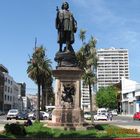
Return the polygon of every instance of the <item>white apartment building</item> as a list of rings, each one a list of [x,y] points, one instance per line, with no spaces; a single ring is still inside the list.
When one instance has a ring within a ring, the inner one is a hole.
[[[89,87],[87,85],[83,85],[83,80],[81,83],[82,87],[81,85],[81,108],[85,111],[90,111],[90,100],[89,91]]]
[[[90,110],[90,99],[89,90],[89,86],[88,85],[84,85],[82,80],[81,82],[81,109],[85,112],[89,112]],[[95,110],[96,110],[95,96],[95,92],[93,90],[93,86],[91,87],[92,89],[92,101],[93,105],[92,103],[92,109]]]
[[[23,102],[23,110],[31,110],[31,102],[29,98],[27,97],[29,96],[24,96],[23,98],[22,96]]]
[[[4,111],[8,111],[9,109],[14,108],[18,109],[18,101],[19,87],[18,85],[13,79],[7,72],[3,72],[5,81],[4,82],[4,106],[3,104],[4,108]]]
[[[121,77],[126,77],[124,78],[129,79],[129,68],[128,55],[128,51],[127,49],[119,48],[107,48],[105,49],[98,49],[97,52],[98,59],[97,66],[97,91],[100,87],[104,87],[115,84],[115,83],[119,83],[121,79]]]
[[[3,93],[3,96],[1,96],[2,99],[1,100],[3,101],[1,105],[3,107],[1,107],[3,111],[7,112],[10,109],[17,109],[22,110],[23,108],[23,101],[21,97],[20,96],[21,90],[22,90],[20,85],[14,81],[14,79],[10,76],[7,68],[1,64],[0,65],[0,71],[2,74],[4,78],[3,80],[3,84],[2,86],[3,88],[1,92]]]
[[[37,108],[37,95],[28,94],[27,96],[29,99],[31,104],[31,108],[32,110],[36,110]]]

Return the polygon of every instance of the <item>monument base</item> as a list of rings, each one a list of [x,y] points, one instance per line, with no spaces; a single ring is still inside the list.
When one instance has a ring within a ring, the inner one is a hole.
[[[83,126],[84,118],[83,112],[81,108],[81,92],[80,94],[81,88],[81,80],[82,70],[77,67],[57,67],[57,69],[55,70],[53,70],[53,76],[54,76],[56,80],[55,87],[55,108],[52,113],[52,121],[47,125],[52,126],[61,126],[65,128],[74,128],[79,126]]]
[[[63,109],[57,109],[59,108],[53,110],[52,119],[52,124],[55,124],[57,126],[72,126],[70,127],[74,126],[74,127],[76,126],[83,125],[83,120],[84,122],[82,115],[83,117],[83,111],[80,109],[71,109],[69,108],[65,109],[61,108]]]

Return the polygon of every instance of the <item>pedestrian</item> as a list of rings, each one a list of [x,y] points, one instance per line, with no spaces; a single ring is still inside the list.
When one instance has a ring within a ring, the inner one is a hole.
[[[26,122],[24,122],[24,126],[31,126],[32,125],[32,121],[28,118]]]
[[[110,121],[112,121],[113,116],[111,112],[109,114]]]
[[[108,120],[111,121],[112,121],[113,116],[111,112],[109,112],[108,115]]]

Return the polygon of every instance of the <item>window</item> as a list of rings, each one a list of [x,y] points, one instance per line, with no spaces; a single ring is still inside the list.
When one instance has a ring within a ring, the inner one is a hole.
[[[135,97],[135,91],[133,91],[133,97]]]
[[[5,86],[5,91],[7,91],[7,86]]]
[[[10,91],[10,87],[8,87],[8,94]]]

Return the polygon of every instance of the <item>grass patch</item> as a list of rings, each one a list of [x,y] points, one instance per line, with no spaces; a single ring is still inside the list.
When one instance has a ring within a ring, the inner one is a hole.
[[[43,123],[36,122],[31,126],[25,127],[26,133],[27,135],[22,137],[27,138],[61,138],[120,138],[140,137],[140,132],[139,134],[136,130],[130,129],[126,129],[117,127],[112,125],[106,124],[99,125],[99,124],[94,126],[96,127],[89,130],[76,130],[78,131],[70,130],[66,131],[66,130],[50,128],[46,127],[43,126]],[[15,138],[18,136],[3,133],[1,135],[0,133],[0,138]]]

